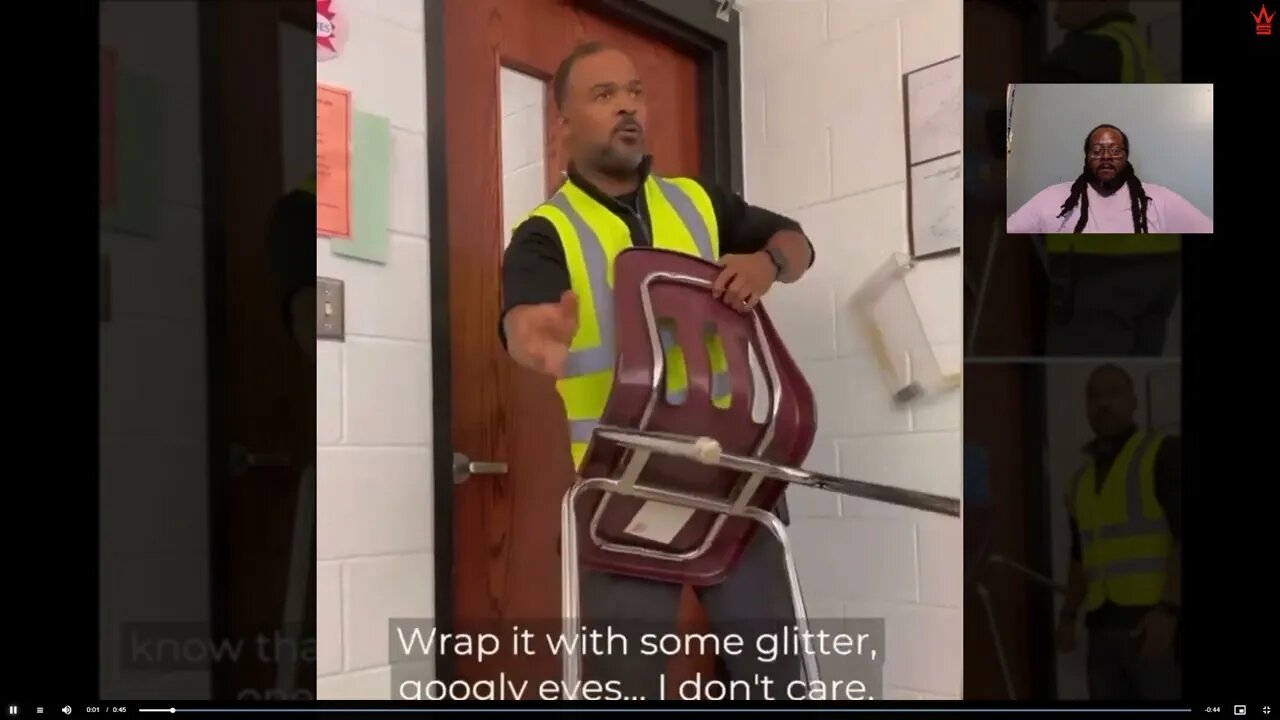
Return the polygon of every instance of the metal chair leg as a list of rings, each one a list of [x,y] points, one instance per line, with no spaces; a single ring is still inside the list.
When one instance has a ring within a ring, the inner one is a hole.
[[[581,626],[580,569],[579,565],[576,503],[584,490],[592,486],[588,482],[579,482],[569,489],[563,497],[561,512],[561,570],[563,654],[561,661],[565,699],[575,700],[582,674],[577,635]]]
[[[767,527],[782,548],[786,568],[797,628],[805,638],[809,636],[809,624],[801,587],[786,527],[774,513],[754,507],[746,507],[744,511],[745,516]],[[820,671],[815,653],[804,653],[802,666],[808,683],[811,688],[820,681]]]
[[[565,641],[565,652],[561,659],[563,684],[567,699],[576,699],[576,690],[580,685],[582,670],[577,637],[581,628],[581,593],[576,505],[583,492],[592,489],[599,491],[618,484],[610,479],[602,478],[578,482],[567,491],[562,501],[561,516],[561,558],[562,630]],[[765,526],[782,546],[797,628],[806,638],[810,632],[806,609],[791,546],[784,525],[773,513],[754,507],[745,507],[740,510],[706,500],[688,498],[682,503],[694,508],[749,518]],[[805,677],[811,686],[821,679],[816,656],[811,653],[805,653],[801,661]],[[629,494],[671,502],[670,495],[642,488],[634,488]]]

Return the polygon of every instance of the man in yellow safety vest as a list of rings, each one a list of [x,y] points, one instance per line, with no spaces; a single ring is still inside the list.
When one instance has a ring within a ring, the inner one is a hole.
[[[796,282],[813,263],[813,249],[797,222],[744,202],[740,196],[710,182],[652,174],[646,148],[647,113],[644,86],[632,62],[624,53],[600,43],[586,43],[566,57],[553,78],[553,94],[570,163],[563,185],[516,227],[503,260],[503,316],[498,330],[511,356],[523,366],[554,377],[570,423],[571,451],[575,466],[581,463],[590,434],[604,410],[613,379],[612,261],[620,251],[634,246],[663,248],[698,256],[722,265],[713,295],[741,311],[753,308],[776,282]],[[702,604],[714,626],[731,618],[795,622],[780,547],[760,532],[729,579],[700,593]],[[616,633],[622,620],[634,634],[674,632],[681,590],[677,585],[589,572],[580,582],[584,619],[589,625],[610,624]],[[618,681],[625,696],[654,698],[666,659],[662,654],[642,653],[639,638],[630,639],[631,653],[589,657],[587,670],[594,679]],[[775,677],[780,684],[798,676],[798,665],[757,663],[753,652],[721,658],[730,674],[751,681],[753,675]],[[669,398],[684,391],[683,363],[678,346],[669,343],[666,391]],[[722,351],[711,338],[707,351],[713,372],[727,369]],[[727,398],[730,389],[713,382],[713,402]]]
[[[1163,73],[1137,27],[1137,19],[1130,11],[1126,0],[1059,0],[1053,4],[1053,19],[1066,33],[1063,42],[1052,51],[1036,78],[1036,82],[1081,83],[1163,83]]]
[[[1072,535],[1067,595],[1058,621],[1058,648],[1063,652],[1074,650],[1078,613],[1084,609],[1087,634],[1087,678],[1091,700],[1175,700],[1180,698],[1180,661],[1177,644],[1180,613],[1181,537],[1181,439],[1135,428],[1133,417],[1137,403],[1132,377],[1114,364],[1095,368],[1086,386],[1086,412],[1095,437],[1085,449],[1090,458],[1068,483],[1064,494]]]

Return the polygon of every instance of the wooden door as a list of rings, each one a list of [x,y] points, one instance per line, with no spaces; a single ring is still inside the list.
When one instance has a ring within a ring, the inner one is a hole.
[[[552,382],[520,368],[508,358],[496,334],[501,305],[500,266],[503,251],[500,76],[502,66],[545,80],[547,195],[555,191],[564,163],[556,132],[554,104],[549,82],[556,67],[578,42],[602,39],[632,56],[646,84],[650,112],[647,133],[656,173],[696,175],[699,169],[696,63],[689,56],[590,12],[589,4],[560,0],[471,0],[444,3],[445,107],[447,142],[452,430],[454,449],[474,460],[504,460],[510,468],[505,476],[477,476],[454,488],[453,604],[457,629],[496,630],[531,622],[544,629],[560,618],[560,578],[557,549],[560,503],[574,476],[564,411]],[[459,659],[455,674],[469,680],[506,676],[533,681],[560,678],[560,665],[552,654],[511,656],[505,653],[482,664]],[[681,623],[701,623],[692,592],[686,587]],[[680,680],[693,664],[688,660],[673,667],[673,682]],[[706,678],[715,670],[704,657],[698,667]]]
[[[213,101],[204,121],[217,151],[206,144],[206,210],[221,219],[221,232],[206,237],[212,266],[207,292],[211,310],[210,450],[213,454],[211,540],[214,546],[215,633],[247,645],[238,662],[216,666],[216,697],[230,699],[276,698],[276,653],[291,653],[295,647],[267,645],[265,662],[257,651],[256,637],[274,638],[281,627],[301,474],[314,460],[314,364],[294,340],[283,322],[268,263],[268,227],[274,204],[285,194],[279,37],[282,23],[296,24],[313,33],[310,14],[299,0],[239,0],[202,5],[201,33],[216,49],[205,75]],[[296,697],[314,697],[315,679],[313,656],[297,658]],[[303,638],[314,638],[315,577],[307,580]],[[225,461],[236,446],[255,456],[253,463],[238,470]],[[303,237],[297,242],[314,243],[314,237]]]

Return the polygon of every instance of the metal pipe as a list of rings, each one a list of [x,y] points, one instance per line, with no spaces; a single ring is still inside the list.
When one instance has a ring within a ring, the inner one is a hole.
[[[961,504],[958,498],[950,497],[870,482],[838,477],[816,472],[776,464],[754,458],[715,451],[708,446],[709,439],[661,433],[629,430],[601,425],[596,431],[596,435],[624,446],[678,456],[715,466],[784,481],[795,484],[960,518]],[[686,497],[674,493],[673,498]]]

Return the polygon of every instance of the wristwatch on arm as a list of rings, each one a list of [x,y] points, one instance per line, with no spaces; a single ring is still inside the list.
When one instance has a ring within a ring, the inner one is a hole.
[[[787,267],[787,261],[783,252],[777,248],[766,248],[766,252],[775,268],[776,272],[775,280],[780,280],[786,271]]]

